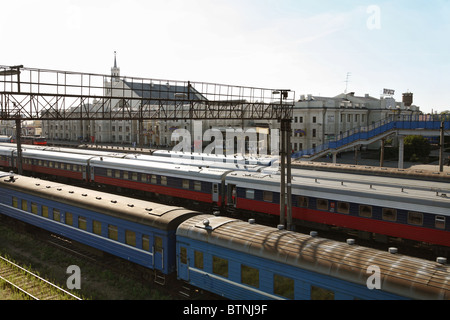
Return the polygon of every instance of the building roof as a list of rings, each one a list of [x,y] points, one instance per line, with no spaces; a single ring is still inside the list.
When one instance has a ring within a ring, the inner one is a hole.
[[[186,86],[172,85],[168,83],[164,84],[159,83],[143,83],[131,82],[124,80],[124,83],[138,96],[148,100],[145,101],[145,104],[157,104],[163,101],[169,104],[181,103],[185,102],[186,103],[190,101],[208,101],[205,97],[193,87],[190,84]]]

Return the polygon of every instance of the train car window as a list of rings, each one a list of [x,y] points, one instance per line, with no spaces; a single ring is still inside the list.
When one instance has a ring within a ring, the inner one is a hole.
[[[32,202],[31,205],[31,212],[34,214],[38,214],[38,206],[37,204]]]
[[[256,192],[252,189],[246,189],[246,198],[249,199],[254,199],[254,194]]]
[[[81,216],[79,216],[78,219],[78,228],[83,230],[87,230],[87,221],[85,217]]]
[[[273,284],[274,288],[274,294],[290,299],[294,300],[294,279],[276,274],[274,274],[274,280]]]
[[[154,239],[155,252],[160,253],[162,253],[163,249],[163,241],[161,237],[157,236],[155,236]]]
[[[297,206],[299,207],[308,208],[309,204],[309,198],[307,197],[301,196],[297,196]]]
[[[65,224],[72,226],[73,226],[73,214],[69,212],[66,212],[65,215]]]
[[[118,241],[118,227],[113,225],[108,225],[108,238],[114,240]]]
[[[120,171],[119,170],[115,170],[114,173],[114,177],[116,178],[120,178]]]
[[[93,233],[99,235],[101,235],[102,231],[102,226],[101,222],[94,220],[93,221]]]
[[[142,249],[146,251],[149,251],[150,249],[150,237],[147,235],[142,235]]]
[[[17,197],[14,197],[13,195],[12,200],[12,206],[16,208],[18,208],[18,201]]]
[[[28,209],[27,200],[22,200],[21,202],[21,206],[22,210],[27,211],[28,211]]]
[[[132,172],[132,180],[134,181],[138,181],[138,173],[134,172]]]
[[[42,160],[39,160],[38,163],[39,166],[42,166]]]
[[[125,230],[125,242],[127,245],[134,246],[135,248],[136,244],[136,236],[135,232],[129,230]]]
[[[422,213],[414,212],[408,212],[408,220],[407,218],[408,224],[414,225],[421,226],[423,225],[423,215]]]
[[[124,171],[123,174],[123,179],[124,179],[128,180],[129,178],[129,172],[128,171]]]
[[[112,177],[113,176],[112,173],[112,169],[107,169],[107,177]]]
[[[436,216],[435,219],[435,228],[440,229],[445,229],[446,219],[446,217],[444,216]]]
[[[189,189],[189,180],[183,179],[182,182],[182,188],[187,189]]]
[[[49,161],[49,166],[50,168],[54,168],[54,162],[53,161]]]
[[[218,275],[221,276],[228,278],[228,260],[224,259],[219,257],[213,256],[213,273]]]
[[[194,267],[199,269],[203,270],[204,266],[204,261],[203,252],[199,251],[194,251]]]
[[[59,223],[60,219],[60,211],[57,209],[53,209],[53,220],[58,221]]]
[[[47,206],[42,206],[42,216],[47,218],[49,217],[48,208]]]
[[[269,191],[263,191],[263,200],[267,202],[273,202],[273,193]]]
[[[386,208],[382,208],[382,219],[388,221],[397,221],[397,211],[396,209]]]
[[[155,175],[151,175],[151,176],[150,180],[152,184],[157,184],[157,176]]]
[[[350,208],[350,204],[346,202],[338,202],[337,207],[337,211],[338,213],[349,214]]]
[[[255,268],[244,265],[241,265],[241,283],[252,286],[252,287],[259,288],[259,270]]]
[[[161,176],[161,185],[165,185],[166,187],[167,183],[167,177],[165,176]]]
[[[194,181],[194,190],[197,191],[201,191],[202,187],[201,189],[201,182],[199,181]]]
[[[367,205],[360,205],[359,208],[359,216],[364,217],[371,218],[372,216],[372,207]]]
[[[187,249],[184,247],[180,247],[180,263],[185,264],[187,264]]]
[[[311,300],[334,300],[334,293],[333,291],[322,288],[315,286],[311,286]]]
[[[319,210],[328,210],[328,200],[324,199],[317,199],[316,203],[318,211]]]

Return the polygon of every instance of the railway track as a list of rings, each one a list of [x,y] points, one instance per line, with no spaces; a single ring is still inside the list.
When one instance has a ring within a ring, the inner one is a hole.
[[[4,282],[11,287],[19,291],[30,300],[80,300],[82,299],[42,278],[3,257],[0,257],[0,281]]]

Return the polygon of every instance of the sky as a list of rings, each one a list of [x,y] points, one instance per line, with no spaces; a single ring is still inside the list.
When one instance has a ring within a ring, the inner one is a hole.
[[[26,67],[103,74],[109,74],[113,65],[115,51],[122,76],[215,83],[263,88],[278,88],[294,90],[297,99],[302,95],[336,96],[347,90],[361,96],[368,94],[379,99],[384,88],[395,90],[394,99],[401,101],[403,92],[413,92],[415,104],[425,113],[450,110],[450,0],[370,0],[122,0],[0,0],[1,17],[0,22],[0,65],[22,65]]]

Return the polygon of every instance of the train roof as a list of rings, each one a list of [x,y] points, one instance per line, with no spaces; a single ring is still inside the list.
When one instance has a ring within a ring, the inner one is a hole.
[[[381,269],[381,278],[382,290],[414,299],[450,299],[450,266],[434,262],[359,246],[277,229],[229,218],[200,215],[187,220],[180,225],[177,231],[177,236],[181,236],[191,239],[205,242],[247,254],[304,269],[366,286],[368,275],[367,271],[369,267],[375,265]]]
[[[86,164],[86,162],[93,156],[88,155],[72,154],[56,152],[41,150],[23,148],[22,153],[22,157],[29,157],[35,159],[53,161],[62,161],[70,163]]]
[[[37,197],[59,202],[72,206],[108,215],[116,218],[138,223],[157,228],[161,230],[175,230],[178,224],[186,218],[199,213],[195,211],[189,210],[181,207],[171,206],[97,191],[49,181],[17,175],[14,176],[14,182],[10,182],[9,173],[0,172],[0,187],[7,188],[33,195]]]
[[[94,167],[101,167],[109,169],[114,169],[127,170],[144,173],[151,174],[151,173],[165,175],[171,175],[184,178],[193,179],[200,174],[206,181],[220,182],[218,180],[224,174],[230,171],[225,169],[217,168],[208,168],[193,166],[178,164],[157,162],[159,163],[151,163],[147,161],[141,160],[122,159],[97,157],[90,160],[90,164]]]
[[[405,185],[393,184],[394,185],[362,182],[356,180],[330,179],[326,177],[319,178],[314,174],[310,175],[296,176],[292,176],[292,193],[297,195],[341,201],[346,201],[358,203],[364,198],[364,202],[368,205],[376,205],[393,208],[424,212],[432,212],[436,214],[446,215],[450,215],[448,208],[450,208],[450,191],[445,183],[433,182],[428,182],[428,187],[419,187],[412,184],[408,184],[406,180]],[[242,187],[253,189],[258,185],[263,185],[262,189],[274,192],[280,192],[280,174],[256,173],[249,173],[236,171],[227,175],[227,183],[235,183]]]

